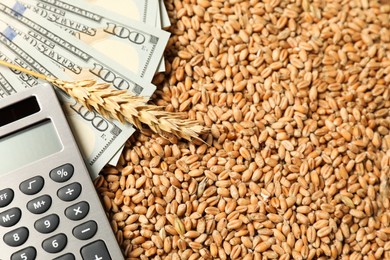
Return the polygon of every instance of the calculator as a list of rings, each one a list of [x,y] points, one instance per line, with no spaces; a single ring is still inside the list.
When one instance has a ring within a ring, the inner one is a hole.
[[[0,100],[0,260],[27,260],[40,259],[72,260],[76,259],[91,260],[116,260],[124,258],[110,225],[74,138],[65,117],[53,87],[48,84],[42,84]]]

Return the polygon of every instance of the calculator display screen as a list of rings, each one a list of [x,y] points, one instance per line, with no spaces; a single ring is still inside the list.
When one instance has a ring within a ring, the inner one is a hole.
[[[54,126],[50,120],[46,120],[39,123],[19,131],[6,136],[0,139],[0,175],[21,167],[57,152],[61,150],[62,146]]]

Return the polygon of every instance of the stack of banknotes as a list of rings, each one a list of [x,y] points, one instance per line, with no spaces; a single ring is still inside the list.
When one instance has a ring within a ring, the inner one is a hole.
[[[126,89],[129,93],[150,98],[156,88],[151,82],[156,72],[165,70],[163,53],[169,38],[169,33],[162,29],[170,25],[166,10],[162,0],[13,0],[0,0],[0,59],[48,76],[71,81],[94,79],[98,82],[107,82],[115,89]],[[70,97],[57,91],[65,113],[92,177],[95,178],[106,164],[116,165],[126,141],[135,131],[132,125],[104,119],[102,116],[93,111],[89,111]],[[0,66],[0,97],[8,96],[43,83],[40,79]]]

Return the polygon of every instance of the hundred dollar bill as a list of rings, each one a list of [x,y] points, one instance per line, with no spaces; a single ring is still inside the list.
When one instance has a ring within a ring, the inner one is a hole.
[[[163,30],[122,16],[81,1],[39,0],[2,0],[6,6],[14,9],[19,8],[18,2],[30,7],[32,9],[23,11],[23,16],[29,19],[32,18],[31,13],[36,12],[47,20],[44,25],[49,21],[60,26],[90,46],[105,54],[140,77],[150,82],[155,74],[169,37],[169,33]]]
[[[156,14],[158,10],[158,5],[156,4],[156,0],[113,0],[109,1],[105,0],[68,0],[67,3],[77,4],[78,2],[82,2],[94,5],[106,10],[110,10],[111,12],[116,13],[134,20],[142,22],[146,24],[153,25],[155,20]]]
[[[158,6],[157,10],[155,23],[155,27],[162,28],[162,12],[160,4],[156,5]],[[165,71],[165,61],[164,57],[162,57],[159,63],[157,70],[157,72],[161,72]]]
[[[154,92],[156,87],[151,83],[143,79],[138,77],[130,71],[101,53],[91,48],[76,38],[71,36],[53,24],[47,23],[45,19],[26,9],[23,5],[19,4],[14,5],[12,0],[3,0],[0,3],[0,21],[8,25],[41,53],[48,58],[55,64],[60,67],[74,80],[96,78],[99,80],[110,84],[117,89],[126,89],[135,95],[150,97]]]
[[[166,24],[167,14],[163,0],[116,0],[112,1],[102,0],[68,0],[67,2],[77,5],[77,3],[86,3],[96,5],[104,9],[123,16],[128,18],[132,20],[135,20],[160,29],[170,26]],[[164,57],[161,57],[156,71],[161,72],[165,71],[165,64]],[[119,155],[116,156],[119,158]],[[19,0],[24,1],[26,0]]]
[[[73,99],[60,90],[56,89],[57,94],[62,104],[63,109],[90,173],[92,178],[96,178],[101,170],[104,166],[129,137],[134,132],[134,128],[128,124],[124,125],[115,121],[108,121],[93,111],[89,111],[83,107]],[[13,63],[27,69],[38,72],[47,76],[51,76],[66,80],[71,80],[70,76],[57,66],[47,57],[38,51],[11,28],[4,23],[0,21],[0,59]],[[1,97],[13,94],[22,91],[27,88],[34,87],[43,81],[15,70],[8,69],[7,67],[0,66],[0,93]]]
[[[158,0],[159,2],[160,7],[161,17],[162,28],[166,28],[170,26],[172,26],[171,25],[169,17],[166,7],[164,3],[164,0]]]

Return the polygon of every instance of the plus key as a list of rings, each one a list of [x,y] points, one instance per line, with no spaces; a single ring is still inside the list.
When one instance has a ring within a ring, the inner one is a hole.
[[[111,258],[106,246],[104,242],[100,240],[93,242],[85,246],[81,249],[81,253],[84,260],[111,260]]]

